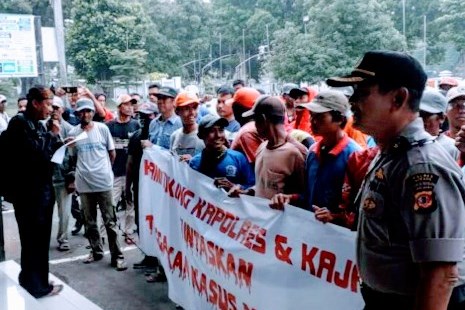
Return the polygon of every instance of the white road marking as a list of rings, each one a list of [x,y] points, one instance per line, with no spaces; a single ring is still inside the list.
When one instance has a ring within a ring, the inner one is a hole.
[[[63,263],[71,262],[75,261],[82,260],[88,257],[89,254],[84,254],[86,255],[81,255],[73,257],[66,258],[53,260],[49,261],[50,264],[55,265]],[[122,249],[123,252],[130,251],[136,249],[137,249],[137,247],[133,245],[132,245]],[[105,250],[104,255],[106,255],[110,254],[110,252]]]

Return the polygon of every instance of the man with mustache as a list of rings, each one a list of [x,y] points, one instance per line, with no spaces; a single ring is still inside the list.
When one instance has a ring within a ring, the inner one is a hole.
[[[380,149],[369,168],[355,203],[359,213],[357,241],[357,263],[363,284],[361,290],[366,304],[365,309],[420,309],[429,310],[464,309],[463,279],[459,275],[458,265],[462,264],[465,241],[465,188],[462,171],[445,149],[436,142],[434,137],[426,132],[418,112],[427,77],[419,62],[405,53],[389,51],[370,51],[365,54],[349,76],[329,78],[326,83],[331,86],[354,86],[354,93],[350,99],[354,116],[354,127],[374,137]]]

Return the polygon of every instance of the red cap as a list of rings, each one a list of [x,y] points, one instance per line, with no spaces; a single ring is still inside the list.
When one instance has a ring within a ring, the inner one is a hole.
[[[241,88],[235,92],[233,99],[235,105],[240,105],[248,109],[252,108],[256,100],[260,95],[260,94],[256,89],[247,87],[243,87]]]
[[[452,87],[458,86],[458,81],[455,79],[451,77],[442,77],[438,85],[447,85],[454,86]]]

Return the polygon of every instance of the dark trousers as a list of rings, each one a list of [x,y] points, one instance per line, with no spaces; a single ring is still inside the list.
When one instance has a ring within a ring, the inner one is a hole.
[[[415,300],[413,296],[407,296],[395,294],[384,293],[376,291],[364,284],[361,284],[361,291],[365,304],[364,310],[409,310],[414,309]],[[448,306],[448,310],[465,310],[465,285],[454,288]]]
[[[19,284],[23,287],[33,296],[37,298],[47,294],[54,288],[49,283],[48,277],[49,271],[49,251],[52,221],[53,207],[53,203],[45,205],[29,202],[14,203],[15,215],[19,231],[21,246],[21,271],[19,275]]]

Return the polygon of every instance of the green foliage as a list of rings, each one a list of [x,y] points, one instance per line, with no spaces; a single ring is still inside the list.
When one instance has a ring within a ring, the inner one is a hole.
[[[150,22],[139,2],[130,2],[119,0],[74,0],[72,12],[73,23],[67,33],[67,52],[69,59],[74,66],[78,74],[82,76],[92,83],[111,79],[115,73],[110,67],[114,64],[118,65],[120,58],[114,58],[112,54],[113,50],[125,51],[131,49],[144,49]]]
[[[132,81],[136,81],[142,77],[146,72],[146,66],[145,66],[147,55],[148,54],[145,50],[137,49],[130,49],[123,51],[117,50],[119,49],[115,49],[110,52],[114,64],[110,66],[110,70],[114,72],[113,78],[121,80],[128,88]]]
[[[362,2],[355,0],[338,0],[331,2],[317,0],[309,2],[308,14],[310,18],[307,28],[307,35],[300,33],[297,27],[287,24],[285,28],[274,33],[275,39],[272,46],[272,55],[269,59],[269,65],[276,77],[283,80],[306,81],[318,81],[332,75],[348,73],[356,61],[368,50],[380,49],[405,50],[405,42],[399,32],[394,28],[391,20],[385,12],[385,8],[375,0],[369,0]]]
[[[439,10],[441,15],[436,21],[437,28],[440,29],[440,33],[439,38],[447,42],[453,42],[457,49],[463,53],[465,52],[465,37],[463,31],[465,28],[465,15],[464,2],[461,0],[441,0]]]

